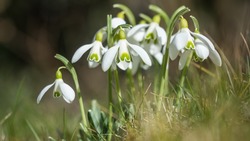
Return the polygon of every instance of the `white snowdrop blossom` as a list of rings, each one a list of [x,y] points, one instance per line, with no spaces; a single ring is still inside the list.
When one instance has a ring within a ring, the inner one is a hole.
[[[135,26],[129,31],[128,32],[127,37],[128,35],[128,40],[132,42],[132,43],[136,43],[143,47],[147,52],[149,54],[155,58],[158,62],[160,65],[162,62],[163,55],[162,52],[162,47],[165,46],[166,42],[167,42],[167,38],[165,30],[161,27],[159,25],[160,20],[160,16],[158,15],[157,15],[153,17],[153,22],[152,22],[149,24],[142,23]]]
[[[137,55],[141,58],[143,62],[149,66],[153,65],[152,64],[150,58],[146,52],[143,48],[137,45],[131,44],[126,40],[126,36],[124,31],[121,29],[118,34],[119,38],[117,44],[110,48],[104,55],[102,63],[102,67],[103,71],[107,71],[111,66],[113,63],[117,63],[116,64],[120,69],[125,70],[129,68],[130,69],[132,69],[132,56]]]
[[[169,49],[169,56],[171,60],[172,60],[176,59],[179,54],[180,56],[179,66],[179,70],[183,69],[187,60],[188,56],[194,51],[194,56],[193,58],[197,61],[202,61],[206,59],[209,57],[215,65],[221,66],[222,62],[220,56],[216,50],[215,50],[214,46],[210,40],[202,34],[198,33],[191,32],[188,28],[188,24],[186,20],[182,17],[181,16],[180,23],[180,27],[179,31],[175,34],[173,35]]]
[[[124,19],[124,12],[123,11],[121,12],[116,15],[118,16],[111,19],[111,24],[113,29],[116,28],[120,25],[126,24],[126,21]]]
[[[160,17],[161,16],[157,15],[153,17],[153,22],[152,22],[149,24],[140,24],[136,25],[129,31],[127,35],[129,39],[132,35],[133,36],[137,35],[138,36],[135,39],[136,40],[140,42],[142,38],[146,40],[153,40],[158,42],[162,45],[165,45],[167,41],[167,38],[165,30],[161,27],[159,25],[160,21]],[[141,35],[139,35],[139,36],[136,34],[139,32],[141,32],[141,34],[144,32],[143,36]]]
[[[42,89],[42,90],[39,94],[37,98],[37,103],[39,104],[42,98],[47,91],[53,86],[54,86],[53,95],[56,98],[62,96],[64,100],[68,103],[70,103],[74,100],[75,96],[75,92],[74,91],[68,84],[64,83],[63,78],[62,80],[62,75],[59,69],[56,73],[56,79],[53,83],[48,85]]]
[[[71,62],[74,63],[78,61],[82,56],[83,54],[89,50],[90,50],[87,60],[88,60],[88,64],[90,68],[93,68],[97,67],[100,63],[103,55],[107,50],[107,49],[103,47],[102,42],[102,36],[103,36],[101,32],[99,32],[96,34],[96,38],[94,42],[90,44],[84,45],[77,49],[72,58]]]
[[[119,26],[120,25],[126,24],[126,21],[124,19],[117,17],[115,17],[111,19],[111,24],[113,29]]]

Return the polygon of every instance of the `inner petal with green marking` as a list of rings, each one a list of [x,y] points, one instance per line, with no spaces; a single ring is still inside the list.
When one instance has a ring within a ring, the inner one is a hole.
[[[194,43],[192,41],[188,41],[185,48],[188,49],[194,49],[195,47]]]
[[[131,60],[130,54],[127,52],[123,52],[120,56],[120,60],[123,61],[130,62]]]
[[[60,97],[61,95],[62,94],[58,91],[56,91],[53,93],[53,97],[56,98]]]
[[[155,39],[155,37],[153,33],[152,32],[148,34],[147,34],[145,38],[148,40],[151,39]]]
[[[96,53],[92,53],[91,55],[90,53],[89,60],[92,61],[98,62],[100,59],[99,60],[99,55]]]

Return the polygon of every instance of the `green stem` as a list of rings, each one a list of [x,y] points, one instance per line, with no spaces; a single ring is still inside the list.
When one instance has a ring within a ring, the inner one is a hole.
[[[142,94],[143,94],[144,83],[143,79],[142,70],[140,69],[138,69],[137,77],[138,81],[139,93]]]
[[[118,100],[119,108],[120,108],[119,117],[122,118],[122,122],[124,118],[124,114],[122,106],[122,97],[121,90],[120,86],[119,79],[118,71],[116,70],[114,70],[115,79],[116,85],[117,96]]]
[[[169,23],[166,23],[167,35],[167,40],[166,47],[162,63],[161,75],[160,88],[159,98],[157,102],[157,111],[159,111],[161,110],[162,100],[163,102],[164,92],[166,95],[169,91],[168,85],[169,79],[168,75],[169,57],[169,50],[168,50],[170,45],[171,37],[174,30],[175,25],[177,21],[180,17],[181,16],[187,12],[191,11],[186,7],[185,6],[181,6],[174,12],[170,19]]]
[[[188,57],[185,65],[181,73],[181,75],[178,89],[177,93],[177,97],[176,104],[178,109],[182,108],[181,107],[181,99],[183,96],[183,90],[184,84],[188,70],[190,64],[192,59],[193,53],[193,51],[191,51],[190,55]]]
[[[112,120],[113,114],[113,104],[112,106],[113,101],[112,98],[113,100],[112,95],[112,72],[109,68],[108,73],[108,90],[109,106],[109,115],[108,130],[108,139],[106,140],[111,141],[112,137],[112,132],[113,124]]]
[[[112,139],[112,134],[113,124],[112,120],[113,114],[113,107],[112,102],[113,104],[112,91],[112,72],[110,68],[108,71],[108,89],[109,105],[109,114],[108,131],[108,136],[107,141],[111,141]],[[112,47],[113,43],[112,34],[112,28],[111,21],[112,17],[111,15],[107,15],[107,43],[109,48]]]
[[[59,54],[57,54],[56,53],[55,58],[59,60],[64,64],[67,69],[71,74],[75,85],[76,92],[78,97],[79,105],[81,113],[82,121],[84,125],[85,129],[84,129],[87,134],[89,135],[88,128],[87,120],[85,114],[84,106],[83,101],[81,94],[81,91],[79,85],[77,74],[73,66],[66,58]]]
[[[127,72],[128,84],[129,82],[128,86],[129,86],[130,93],[131,97],[130,95],[131,103],[134,103],[135,98],[134,97],[136,91],[135,86],[134,80],[133,77],[132,70],[130,69],[128,69]]]

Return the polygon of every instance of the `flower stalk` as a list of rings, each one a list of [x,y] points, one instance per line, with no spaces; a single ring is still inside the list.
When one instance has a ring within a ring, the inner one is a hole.
[[[157,110],[160,111],[164,95],[168,93],[169,90],[168,85],[169,78],[168,75],[169,57],[169,50],[168,50],[170,45],[171,37],[174,30],[175,25],[177,21],[180,17],[191,10],[184,6],[181,6],[174,12],[170,19],[169,23],[166,23],[167,27],[166,26],[167,32],[167,40],[166,47],[162,63],[161,75],[160,84],[160,88],[159,97],[157,103]]]
[[[108,136],[107,140],[110,141],[111,141],[112,137],[113,121],[112,123],[113,111],[113,107],[112,102],[113,104],[112,91],[112,72],[110,68],[108,71],[108,90],[109,106],[108,104],[109,108],[109,116],[108,121],[109,119],[108,126]],[[111,23],[112,17],[111,15],[107,15],[107,40],[108,48],[112,47],[113,43],[112,34],[112,25]]]
[[[61,61],[65,66],[67,70],[71,73],[75,86],[76,92],[78,97],[79,105],[81,113],[82,121],[85,128],[84,127],[85,133],[89,134],[88,129],[89,129],[88,127],[87,120],[85,114],[85,110],[82,97],[81,92],[79,85],[78,78],[77,74],[73,66],[66,58],[59,54],[57,54],[56,53],[55,58]]]

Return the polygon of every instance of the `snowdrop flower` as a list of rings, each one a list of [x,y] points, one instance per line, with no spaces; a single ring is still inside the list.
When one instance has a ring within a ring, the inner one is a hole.
[[[213,63],[219,66],[222,64],[220,56],[216,50],[215,50],[214,46],[210,40],[202,34],[198,33],[191,32],[188,28],[188,24],[186,20],[182,17],[181,16],[180,23],[180,30],[174,35],[173,36],[169,49],[169,56],[171,60],[172,60],[176,59],[178,55],[180,55],[179,68],[179,70],[182,70],[185,65],[186,62],[189,55],[194,51],[195,55],[194,53],[195,60],[200,61],[202,61],[208,57],[212,60]]]
[[[70,103],[74,100],[75,96],[75,92],[74,91],[68,84],[64,83],[63,79],[62,78],[62,74],[59,69],[58,71],[57,69],[56,75],[56,79],[53,83],[48,85],[45,87],[44,87],[40,93],[37,98],[37,103],[39,104],[42,98],[47,91],[53,86],[54,86],[53,95],[56,98],[62,96],[63,96],[64,100],[68,103]]]
[[[110,48],[104,55],[102,63],[102,67],[103,71],[107,71],[111,66],[113,63],[114,61],[118,67],[123,70],[130,69],[132,69],[132,56],[130,55],[139,55],[143,62],[149,66],[151,66],[151,61],[148,55],[144,49],[139,46],[132,44],[131,44],[126,40],[126,36],[124,30],[120,29],[118,34],[119,38],[119,39],[116,45]]]
[[[208,57],[209,57],[214,64],[218,66],[221,66],[222,64],[221,58],[219,54],[216,50],[213,44],[208,38],[203,35],[199,33],[197,33],[191,32],[191,33],[195,38],[195,52],[196,54],[201,60],[202,61]]]
[[[112,28],[114,29],[118,27],[120,25],[126,24],[126,21],[124,19],[124,12],[123,11],[119,13],[118,12],[117,17],[112,18],[111,21]]]
[[[153,22],[152,22],[149,24],[139,24],[135,26],[129,31],[127,36],[130,37],[137,34],[137,33],[142,31],[145,30],[145,32],[143,36],[144,39],[147,40],[152,40],[160,42],[161,45],[165,45],[167,41],[166,33],[164,29],[163,28],[159,26],[160,21],[160,17],[161,16],[157,15],[153,17]],[[139,38],[141,38],[140,36]]]
[[[163,55],[162,52],[162,47],[166,44],[167,40],[166,33],[164,29],[159,26],[160,18],[160,17],[161,16],[157,15],[153,17],[153,22],[149,24],[141,23],[133,27],[128,33],[128,40],[134,43],[136,43],[136,42],[142,46],[147,52],[157,60],[160,65],[162,62]]]
[[[82,56],[82,55],[90,49],[91,49],[87,59],[90,68],[94,68],[98,66],[100,63],[103,55],[107,50],[107,49],[103,47],[102,42],[102,36],[103,38],[102,32],[98,32],[96,35],[96,38],[94,42],[90,44],[84,45],[77,49],[72,58],[71,62],[74,63],[78,61]]]

